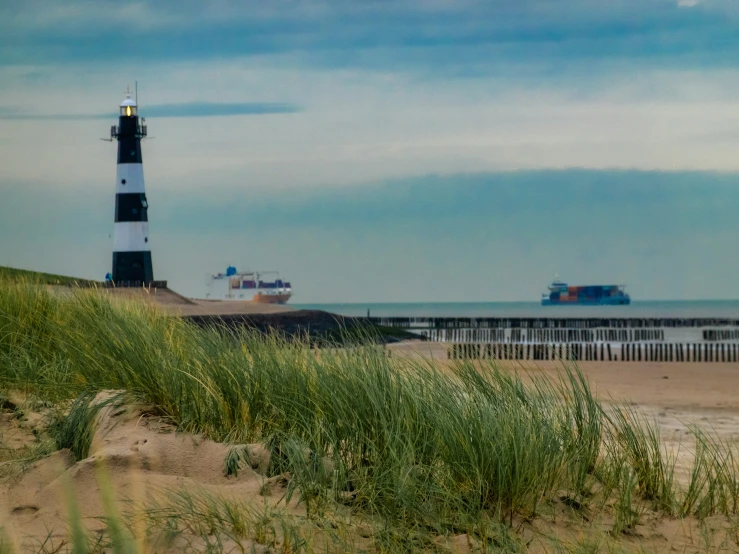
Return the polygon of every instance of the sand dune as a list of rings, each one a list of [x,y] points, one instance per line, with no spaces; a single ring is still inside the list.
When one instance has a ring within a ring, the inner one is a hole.
[[[58,545],[67,539],[67,508],[64,484],[70,482],[89,530],[101,533],[106,526],[98,468],[101,463],[110,479],[118,504],[133,515],[140,506],[165,506],[169,491],[186,491],[190,494],[211,494],[261,510],[266,508],[305,522],[305,508],[297,493],[286,507],[280,503],[286,491],[287,476],[265,477],[270,455],[259,445],[250,445],[250,464],[242,467],[237,476],[226,476],[225,462],[230,446],[175,431],[173,424],[148,407],[123,404],[105,407],[98,416],[98,424],[88,457],[75,463],[70,450],[58,451],[39,461],[21,475],[10,478],[0,490],[0,515],[7,532],[23,552],[36,552],[44,539]],[[677,478],[685,482],[692,458],[692,446],[686,427],[690,422],[709,427],[727,442],[739,441],[739,367],[730,364],[586,363],[579,364],[600,399],[608,403],[626,401],[659,423],[664,444],[678,453]],[[633,537],[624,539],[627,545],[641,545],[654,552],[703,551],[701,530],[695,520],[673,520],[646,516]],[[4,443],[18,449],[35,441],[34,429],[42,429],[49,414],[43,409],[27,410],[21,419],[8,412],[0,414],[0,430]],[[443,366],[448,366],[443,345],[415,342],[389,345],[393,357],[433,357]],[[189,548],[202,552],[206,546],[196,534],[181,533],[175,537],[163,538],[158,552],[179,552]],[[565,523],[526,523],[524,536],[546,535],[572,537],[576,530]],[[229,538],[223,544],[224,551],[255,548],[255,552],[270,552],[264,541]],[[503,363],[504,367],[524,369],[553,376],[558,366],[551,362]],[[709,518],[708,524],[720,529],[714,539],[725,537],[726,518]],[[452,537],[450,543],[459,552],[469,552],[465,539]],[[359,542],[364,541],[358,527],[351,527]],[[600,524],[606,532],[611,522],[604,521]],[[114,394],[109,392],[98,395],[99,400]],[[531,551],[548,551],[538,546]]]
[[[141,406],[114,405],[104,408],[98,415],[98,424],[88,458],[76,463],[71,452],[67,449],[56,452],[37,462],[18,478],[11,478],[5,487],[0,488],[0,514],[6,531],[23,551],[37,552],[39,542],[49,538],[55,545],[66,541],[67,517],[68,512],[65,497],[65,484],[69,483],[75,494],[86,526],[91,532],[102,532],[107,524],[99,518],[105,513],[100,492],[100,466],[108,474],[118,504],[135,512],[135,506],[147,506],[163,501],[166,491],[183,490],[204,492],[248,504],[274,506],[284,493],[284,479],[264,477],[270,457],[260,445],[252,445],[252,467],[243,467],[236,476],[226,476],[225,461],[229,446],[204,439],[199,436],[177,433],[170,423]],[[32,442],[34,427],[43,424],[43,417],[21,423],[5,413],[0,423],[0,430],[5,437],[14,437],[16,446]],[[299,498],[298,493],[288,506],[288,511],[300,515],[303,509],[296,506]],[[179,541],[162,551],[178,552],[183,543]],[[244,541],[240,546],[249,547],[252,542]]]

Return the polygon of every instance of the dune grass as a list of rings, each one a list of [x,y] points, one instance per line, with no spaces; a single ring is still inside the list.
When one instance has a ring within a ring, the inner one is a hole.
[[[84,392],[74,400],[66,412],[61,414],[55,413],[49,423],[47,431],[55,443],[58,449],[69,449],[77,462],[87,458],[96,428],[96,419],[100,411],[104,408],[122,401],[121,394],[110,395],[106,398],[98,399],[93,392]]]
[[[328,507],[342,505],[383,523],[376,542],[394,545],[421,537],[468,535],[486,542],[491,529],[513,528],[516,521],[529,521],[541,515],[543,508],[558,500],[582,510],[613,510],[615,534],[635,529],[646,506],[667,516],[737,515],[739,493],[736,456],[730,446],[699,430],[694,432],[698,444],[691,481],[685,488],[674,481],[674,460],[664,451],[656,425],[627,408],[606,413],[577,368],[564,367],[558,380],[505,372],[492,363],[480,367],[460,360],[447,373],[427,362],[387,358],[382,348],[371,344],[313,352],[306,343],[222,328],[198,328],[147,305],[113,299],[92,290],[77,290],[68,298],[57,298],[31,282],[5,279],[0,286],[0,388],[17,389],[57,402],[75,401],[65,420],[57,424],[57,444],[72,446],[78,459],[85,456],[91,422],[90,399],[98,390],[122,390],[157,409],[184,430],[236,445],[259,442],[271,450],[269,475],[290,474],[289,494],[298,491],[309,512],[319,517]],[[224,463],[224,471],[236,472],[243,461],[238,446]]]

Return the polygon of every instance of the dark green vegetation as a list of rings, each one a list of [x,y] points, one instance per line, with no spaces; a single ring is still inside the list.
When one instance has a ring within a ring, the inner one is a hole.
[[[281,335],[286,339],[297,338],[299,342],[318,348],[352,345],[365,345],[369,342],[377,344],[387,344],[411,339],[422,340],[420,336],[398,328],[374,325],[364,318],[347,317],[316,310],[299,310],[281,313],[263,314],[206,315],[184,316],[185,320],[200,327],[209,328],[215,327],[226,330],[250,330],[251,334],[260,333],[274,336]]]
[[[344,344],[349,340],[353,340],[357,344],[366,344],[370,339],[380,343],[390,343],[408,340],[424,340],[419,335],[411,333],[400,328],[375,325],[369,324],[361,324],[351,329],[336,329],[328,333],[323,339],[325,343],[332,344]]]
[[[5,280],[23,280],[36,283],[52,285],[75,286],[83,287],[96,286],[103,286],[103,283],[91,280],[81,279],[73,277],[57,275],[20,269],[4,266],[0,266],[0,281]]]
[[[85,457],[91,428],[90,396],[100,390],[124,390],[133,398],[154,406],[183,430],[232,444],[263,443],[271,450],[269,475],[289,474],[288,496],[298,491],[310,517],[320,517],[342,505],[375,521],[374,538],[378,549],[429,547],[433,537],[465,534],[494,551],[504,541],[520,544],[509,535],[517,523],[552,516],[554,503],[561,502],[590,517],[605,509],[613,514],[612,533],[633,531],[646,509],[667,516],[735,515],[739,509],[738,463],[730,446],[697,431],[694,469],[686,487],[676,485],[673,461],[663,450],[657,428],[630,409],[604,411],[579,371],[565,367],[558,381],[532,377],[526,381],[491,364],[480,369],[462,361],[445,373],[427,362],[388,358],[383,347],[371,345],[315,352],[305,344],[237,329],[200,328],[143,304],[118,302],[91,290],[77,290],[68,298],[58,298],[32,283],[7,280],[0,287],[0,390],[21,390],[54,403],[75,401],[66,418],[55,425],[58,446],[71,446],[77,458]],[[235,448],[223,465],[234,474],[243,462],[243,449]]]

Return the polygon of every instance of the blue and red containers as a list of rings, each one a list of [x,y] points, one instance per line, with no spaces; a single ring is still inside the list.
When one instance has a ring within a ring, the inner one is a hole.
[[[275,280],[274,282],[270,282],[261,280],[258,281],[254,280],[244,280],[240,281],[237,279],[233,279],[231,285],[231,289],[277,289],[290,288],[291,286],[289,282],[285,282],[280,279]]]
[[[625,293],[623,285],[603,285],[569,286],[565,283],[560,281],[554,281],[549,287],[549,293],[542,294],[542,305],[626,305],[630,304],[630,299],[629,294]]]

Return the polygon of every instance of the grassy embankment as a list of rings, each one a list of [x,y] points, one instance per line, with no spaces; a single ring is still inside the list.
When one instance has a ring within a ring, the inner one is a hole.
[[[20,280],[49,285],[74,286],[84,287],[93,286],[102,286],[104,283],[91,280],[32,271],[20,269],[4,266],[0,266],[0,280],[7,281],[16,281]]]
[[[733,449],[695,429],[698,448],[689,482],[681,486],[674,480],[674,459],[662,449],[658,429],[629,408],[605,413],[580,372],[565,367],[558,382],[534,378],[532,384],[490,365],[481,368],[460,362],[448,373],[424,362],[390,359],[376,346],[313,353],[303,344],[237,331],[199,329],[144,304],[121,302],[91,290],[78,290],[69,298],[58,298],[32,283],[5,278],[0,284],[0,391],[17,391],[46,404],[72,407],[54,417],[33,451],[7,454],[1,463],[20,472],[54,448],[70,447],[78,460],[87,456],[96,408],[89,404],[93,394],[102,390],[124,391],[129,402],[144,402],[175,423],[179,429],[235,445],[223,462],[225,472],[234,473],[249,464],[247,443],[262,443],[271,452],[268,475],[286,475],[288,498],[294,491],[307,510],[307,520],[335,538],[322,544],[327,549],[341,536],[337,550],[345,549],[360,529],[347,522],[346,511],[362,521],[361,532],[371,549],[388,552],[443,549],[446,539],[464,536],[466,546],[484,551],[523,551],[538,544],[575,552],[634,546],[630,536],[645,516],[701,520],[718,514],[726,516],[729,528],[739,509],[739,476]],[[255,508],[188,492],[173,491],[168,504],[148,511],[146,531],[119,512],[107,498],[108,539],[117,552],[139,551],[159,524],[177,532],[267,540],[259,523],[265,520]],[[538,522],[554,523],[565,516],[585,530],[569,546],[532,531]],[[272,540],[284,551],[308,551],[304,524]],[[71,503],[73,545],[89,544]],[[605,533],[587,524],[595,520],[609,523]]]

